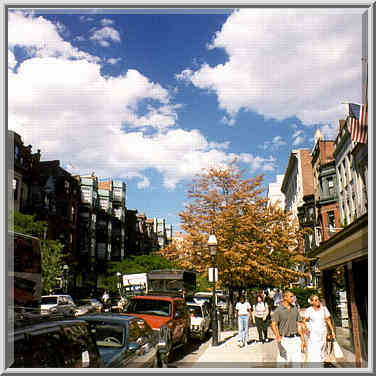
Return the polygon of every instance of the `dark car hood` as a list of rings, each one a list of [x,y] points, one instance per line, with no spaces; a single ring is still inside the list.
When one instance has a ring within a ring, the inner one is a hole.
[[[99,352],[103,359],[105,367],[108,367],[113,361],[116,356],[120,355],[121,351],[122,353],[123,348],[118,348],[102,347],[98,347]]]

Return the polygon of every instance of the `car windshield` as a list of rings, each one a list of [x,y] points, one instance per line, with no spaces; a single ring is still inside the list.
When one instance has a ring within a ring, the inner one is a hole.
[[[198,302],[209,302],[209,304],[211,299],[208,297],[194,297],[194,300]]]
[[[89,299],[82,299],[77,301],[77,305],[90,305],[91,303]]]
[[[42,306],[44,304],[57,304],[57,297],[43,297],[41,298],[41,302]]]
[[[125,309],[126,312],[131,313],[146,314],[169,317],[171,313],[171,303],[168,301],[149,299],[131,299],[129,303]]]
[[[92,331],[95,339],[98,346],[103,347],[122,347],[123,343],[123,326],[112,324],[108,324],[103,323],[95,325]]]
[[[195,317],[203,317],[202,312],[202,310],[200,306],[188,306],[190,314],[194,316]]]

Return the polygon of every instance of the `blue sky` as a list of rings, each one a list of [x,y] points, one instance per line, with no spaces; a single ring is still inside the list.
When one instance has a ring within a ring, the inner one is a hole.
[[[276,180],[276,175],[284,173],[291,149],[312,148],[314,131],[319,127],[327,139],[334,139],[339,119],[345,118],[345,107],[340,101],[361,102],[361,73],[362,9],[255,9],[192,11],[138,11],[89,9],[81,12],[70,10],[37,12],[32,10],[10,11],[8,22],[8,127],[21,135],[26,145],[31,143],[34,151],[41,148],[42,160],[59,159],[64,167],[73,174],[86,174],[94,171],[99,178],[123,179],[127,185],[127,207],[144,213],[149,217],[165,218],[178,231],[179,213],[187,201],[186,192],[188,185],[201,168],[226,165],[236,156],[249,177],[264,174],[264,186]]]

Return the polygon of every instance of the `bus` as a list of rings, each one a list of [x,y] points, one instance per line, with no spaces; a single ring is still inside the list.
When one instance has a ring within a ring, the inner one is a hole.
[[[41,251],[40,240],[36,237],[16,232],[8,231],[8,238],[9,266],[8,270],[9,286],[9,303],[15,307],[37,307],[41,298]]]

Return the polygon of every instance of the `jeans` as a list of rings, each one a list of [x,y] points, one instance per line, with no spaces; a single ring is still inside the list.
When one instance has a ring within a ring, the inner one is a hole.
[[[249,316],[247,315],[239,315],[238,318],[238,341],[244,343],[242,344],[246,344],[248,341],[248,326]]]

